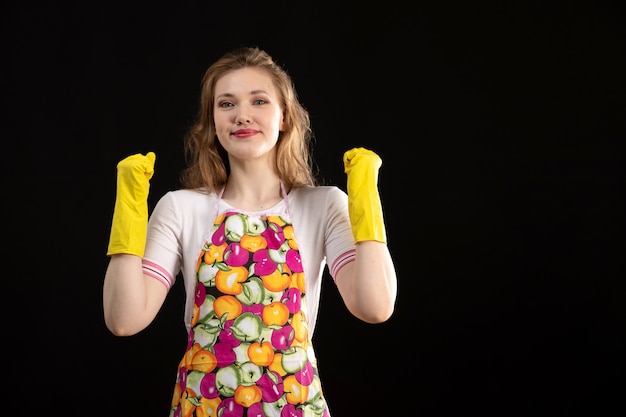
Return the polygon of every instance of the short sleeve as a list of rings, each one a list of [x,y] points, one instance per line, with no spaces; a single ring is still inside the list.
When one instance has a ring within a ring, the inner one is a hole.
[[[337,272],[348,263],[355,260],[355,245],[349,218],[347,194],[336,187],[331,187],[329,190],[326,208],[326,221],[325,252],[330,275],[335,279]]]
[[[168,192],[158,201],[149,219],[147,237],[146,247],[143,261],[144,273],[160,281],[169,288],[174,284],[175,279],[181,268],[182,252],[181,239],[182,227],[182,223],[180,215],[181,211],[178,209],[172,192]]]

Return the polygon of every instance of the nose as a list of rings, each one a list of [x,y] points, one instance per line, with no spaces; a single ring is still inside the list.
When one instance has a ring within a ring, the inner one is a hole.
[[[246,106],[240,106],[238,111],[236,115],[235,122],[238,125],[247,124],[251,123],[251,119],[249,115],[248,110],[244,107]]]

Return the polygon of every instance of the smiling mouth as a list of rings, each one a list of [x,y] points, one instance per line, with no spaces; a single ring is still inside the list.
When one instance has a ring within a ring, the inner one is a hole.
[[[233,133],[233,135],[237,137],[242,138],[250,137],[258,133],[258,131],[250,129],[242,129]]]

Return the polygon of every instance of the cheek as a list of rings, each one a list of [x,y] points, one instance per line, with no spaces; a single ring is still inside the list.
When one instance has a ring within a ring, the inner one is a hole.
[[[219,130],[221,126],[225,125],[224,124],[225,119],[223,114],[217,112],[213,114],[213,121],[216,129]]]
[[[214,117],[213,121],[215,128],[217,135],[226,134],[230,131],[232,125],[232,121],[226,116],[223,114],[219,114]]]
[[[219,138],[225,135],[228,136],[230,129],[230,124],[227,119],[223,114],[215,114],[213,120],[216,135],[221,144],[222,140]]]

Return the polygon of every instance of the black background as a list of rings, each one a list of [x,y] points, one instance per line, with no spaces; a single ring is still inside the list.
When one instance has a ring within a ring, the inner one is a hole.
[[[102,312],[102,283],[108,259],[105,255],[115,194],[115,165],[125,155],[152,150],[157,154],[156,172],[151,182],[151,206],[164,192],[179,187],[178,175],[183,165],[182,137],[195,114],[202,73],[221,53],[239,45],[259,45],[291,73],[302,101],[310,112],[316,137],[314,152],[324,182],[345,186],[341,154],[355,145],[370,148],[383,158],[379,182],[385,212],[389,243],[398,273],[398,299],[395,315],[382,325],[366,325],[347,314],[330,279],[325,280],[315,340],[322,379],[334,417],[389,415],[445,416],[471,412],[482,416],[601,415],[624,412],[625,353],[624,231],[625,205],[622,143],[626,135],[626,15],[619,1],[367,3],[205,1],[164,4],[152,3],[30,2],[2,6],[2,144],[4,323],[5,362],[9,371],[3,407],[20,415],[113,416],[167,416],[177,365],[186,343],[182,318],[183,290],[179,280],[152,326],[134,337],[116,338],[105,329]]]

